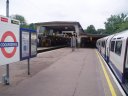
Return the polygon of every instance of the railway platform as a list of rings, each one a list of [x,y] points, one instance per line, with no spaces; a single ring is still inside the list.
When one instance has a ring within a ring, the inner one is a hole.
[[[96,49],[90,49],[86,48],[86,49],[79,48],[72,52],[71,48],[62,48],[60,49],[38,54],[38,56],[30,62],[32,63],[31,76],[28,77],[23,80],[22,80],[16,84],[12,83],[12,85],[6,87],[1,89],[2,86],[0,86],[0,96],[125,96],[125,95],[115,81],[110,71],[106,65],[102,58],[98,53]],[[36,74],[32,71],[38,66]],[[41,66],[44,65],[46,66]],[[14,82],[16,81],[11,81]]]

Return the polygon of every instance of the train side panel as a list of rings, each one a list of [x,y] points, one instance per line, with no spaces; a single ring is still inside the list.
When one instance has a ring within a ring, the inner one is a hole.
[[[106,42],[106,59],[107,63],[109,63],[110,53],[110,42],[112,38],[114,35],[111,35],[107,37]]]
[[[115,47],[113,52],[111,49],[110,54],[110,62],[111,66],[113,69],[113,70],[116,74],[121,82],[122,82],[123,76],[124,67],[123,69],[124,65],[123,66],[124,61],[124,57],[126,44],[126,40],[124,39],[122,40],[115,40],[115,46],[113,47]],[[120,45],[121,44],[120,50],[117,49],[117,46]]]
[[[101,45],[98,45],[98,49],[99,48],[101,52],[100,52],[101,54],[107,62],[108,64],[109,65],[116,76],[121,83],[124,83],[126,77],[128,77],[128,49],[126,52],[126,50],[128,46],[127,43],[128,45],[128,30],[125,31],[111,35],[104,38],[101,38],[98,42],[102,43],[101,44]],[[105,47],[103,47],[102,44],[105,40]]]

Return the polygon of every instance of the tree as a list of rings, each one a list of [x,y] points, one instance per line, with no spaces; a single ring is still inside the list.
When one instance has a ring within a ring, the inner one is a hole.
[[[34,23],[30,23],[32,24],[29,24],[29,28],[35,30],[36,30],[36,27]]]
[[[128,29],[127,25],[128,19],[127,15],[122,13],[123,14],[117,15],[111,15],[111,17],[107,19],[107,22],[105,22],[106,33],[111,34],[118,32],[123,30]]]
[[[20,26],[23,28],[29,28],[29,26],[27,24],[25,17],[21,15],[16,15],[18,14],[10,16],[12,18],[20,21]]]
[[[87,27],[86,32],[92,34],[96,34],[96,31],[94,25],[91,25]]]
[[[106,34],[106,33],[105,29],[97,29],[97,32],[95,33],[100,34]]]

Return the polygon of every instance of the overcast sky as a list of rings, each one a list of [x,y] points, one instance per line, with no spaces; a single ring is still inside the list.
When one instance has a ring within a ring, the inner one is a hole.
[[[21,15],[25,17],[28,23],[46,22],[49,21],[76,21],[80,22],[80,23],[84,29],[88,26],[92,24],[96,27],[96,29],[100,28],[104,28],[104,22],[109,18],[111,14],[116,15],[114,14],[126,13],[127,15],[128,11],[128,0],[9,0],[10,2],[10,15],[17,14]],[[0,15],[5,15],[6,13],[6,0],[0,0]]]

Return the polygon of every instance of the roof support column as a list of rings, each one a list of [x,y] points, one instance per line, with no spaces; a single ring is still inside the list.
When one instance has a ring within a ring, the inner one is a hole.
[[[78,47],[80,47],[81,39],[80,35],[79,37],[80,33],[80,30],[78,25],[74,25],[75,29],[75,33],[77,34],[77,41],[78,45],[77,43]]]
[[[39,34],[41,26],[37,26],[37,34]]]

